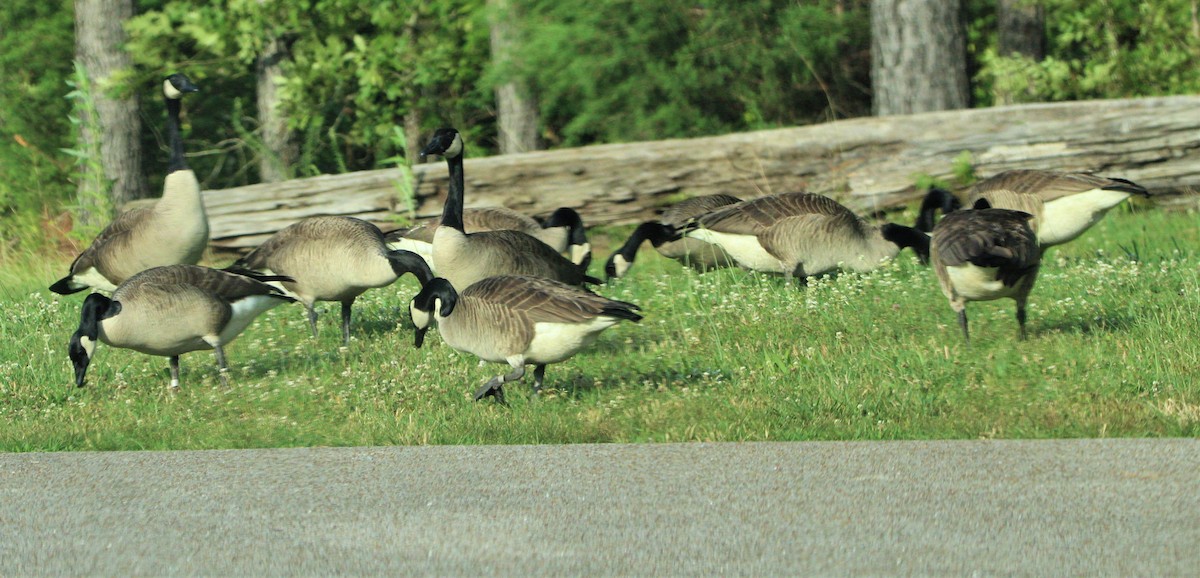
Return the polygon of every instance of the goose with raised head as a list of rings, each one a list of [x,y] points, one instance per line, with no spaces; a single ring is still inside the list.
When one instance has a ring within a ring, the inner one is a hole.
[[[534,364],[534,393],[541,390],[546,365],[568,359],[595,341],[601,332],[623,320],[638,321],[642,318],[635,304],[605,298],[587,290],[543,278],[524,276],[495,276],[480,281],[459,292],[445,278],[435,278],[410,303],[410,313],[416,329],[415,345],[420,348],[429,327],[435,322],[444,341],[452,348],[475,355],[485,361],[508,364],[513,371],[492,378],[475,392],[475,400],[491,395],[502,403],[504,399],[503,384],[523,378],[526,364]]]
[[[865,272],[877,269],[884,260],[894,258],[904,247],[912,247],[924,262],[928,255],[928,237],[914,228],[892,223],[876,226],[870,224],[833,199],[813,193],[784,193],[750,200],[703,215],[684,226],[685,235],[720,247],[743,268],[763,272],[782,273],[790,282],[793,277],[803,278],[837,269]]]
[[[648,221],[639,225],[622,246],[613,253],[606,262],[605,269],[607,279],[623,277],[634,264],[637,252],[643,242],[650,241],[655,250],[661,255],[703,272],[713,269],[732,266],[736,264],[720,247],[694,238],[681,236],[676,229],[689,221],[716,210],[740,203],[742,199],[726,194],[711,194],[687,199],[669,207],[656,221]]]
[[[252,277],[204,267],[182,264],[148,269],[132,276],[117,287],[110,298],[99,293],[91,293],[83,303],[79,327],[69,342],[68,351],[74,367],[76,385],[82,388],[98,340],[111,346],[169,358],[172,388],[179,387],[179,355],[206,348],[214,351],[222,384],[228,385],[226,357],[223,348],[242,332],[258,315],[271,308],[294,300],[266,282],[287,279],[274,276]]]
[[[1016,303],[1016,315],[1021,340],[1026,338],[1026,304],[1039,270],[1041,255],[1036,234],[1031,225],[1034,216],[1025,212],[1006,209],[989,208],[985,199],[975,202],[974,210],[958,211],[945,216],[933,229],[930,257],[938,282],[952,309],[957,313],[964,340],[969,341],[966,302],[1012,298]]]
[[[1130,180],[1103,177],[1087,173],[1029,169],[1004,171],[972,186],[966,194],[967,205],[972,206],[980,199],[985,199],[990,207],[1023,211],[1033,215],[1032,225],[1043,249],[1068,242],[1078,237],[1104,217],[1107,211],[1134,195],[1149,197],[1151,192]],[[932,223],[932,208],[923,207],[918,223]],[[930,195],[945,195],[945,191],[930,190]]]
[[[542,222],[510,209],[499,207],[464,208],[463,213],[464,230],[468,233],[501,230],[514,230],[523,232],[538,239],[561,254],[567,254],[573,263],[586,269],[591,257],[591,250],[582,218],[575,210],[565,207],[559,208]],[[385,235],[390,248],[411,251],[421,256],[436,273],[432,260],[432,242],[439,222],[431,221],[408,228],[389,232]]]
[[[91,288],[111,292],[121,283],[140,271],[158,266],[198,263],[209,240],[209,228],[197,178],[186,162],[180,130],[181,99],[186,94],[199,90],[184,74],[176,73],[166,78],[162,84],[167,111],[167,132],[170,149],[170,159],[162,197],[152,206],[123,213],[113,220],[71,264],[68,275],[50,286],[50,291],[65,295]]]
[[[422,157],[432,154],[445,157],[449,170],[449,189],[441,221],[432,239],[432,258],[439,275],[447,279],[457,288],[466,288],[477,281],[497,275],[527,275],[551,279],[570,285],[581,285],[585,283],[601,283],[598,279],[588,276],[585,268],[572,262],[538,239],[520,231],[500,230],[469,233],[465,230],[463,217],[464,197],[463,155],[464,146],[460,133],[452,128],[442,128],[437,130],[427,145],[420,153]]]
[[[433,277],[424,260],[410,251],[389,249],[379,228],[373,224],[357,218],[340,216],[322,216],[304,219],[277,232],[260,246],[226,269],[238,272],[247,271],[271,275],[284,275],[291,280],[279,283],[284,290],[303,304],[306,309],[313,337],[317,335],[315,301],[341,302],[343,344],[349,344],[352,307],[357,297],[369,289],[387,286],[406,273],[412,273],[423,286]]]

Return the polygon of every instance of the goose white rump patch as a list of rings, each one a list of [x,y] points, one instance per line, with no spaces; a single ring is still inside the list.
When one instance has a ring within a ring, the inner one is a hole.
[[[285,302],[280,299],[262,295],[255,295],[231,303],[232,313],[230,320],[220,332],[219,337],[222,344],[227,344],[243,331],[260,314]]]
[[[784,267],[780,260],[765,250],[756,236],[723,233],[706,229],[697,229],[688,232],[686,236],[719,246],[740,265],[748,269],[763,272],[785,273]]]
[[[1056,245],[1072,240],[1080,235],[1102,218],[1107,211],[1129,197],[1130,193],[1121,191],[1098,189],[1068,196],[1046,203],[1043,209],[1043,214],[1038,230],[1038,241],[1044,245]]]
[[[567,359],[583,348],[594,342],[600,332],[617,323],[619,319],[602,316],[587,321],[576,323],[563,323],[539,322],[534,325],[534,337],[524,354],[526,362],[540,364],[553,363]]]
[[[991,300],[1010,296],[1015,293],[1015,287],[1005,287],[997,277],[998,268],[990,267],[980,267],[969,264],[947,267],[947,272],[951,283],[957,293],[968,300],[976,301]]]

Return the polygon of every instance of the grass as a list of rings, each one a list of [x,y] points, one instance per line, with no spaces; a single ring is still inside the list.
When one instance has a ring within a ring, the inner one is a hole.
[[[416,351],[406,306],[417,285],[408,279],[360,298],[351,346],[339,349],[337,304],[325,304],[319,340],[310,339],[302,307],[284,306],[267,313],[227,349],[233,386],[220,386],[211,352],[195,352],[182,357],[182,389],[171,393],[166,360],[99,345],[84,389],[75,389],[65,346],[77,323],[81,296],[57,297],[44,289],[67,265],[36,261],[26,276],[5,267],[0,334],[0,450],[21,451],[435,444],[872,439],[1200,436],[1200,277],[1196,215],[1120,208],[1077,241],[1050,251],[1031,300],[1028,342],[1018,342],[1011,300],[969,304],[973,342],[967,347],[933,276],[908,253],[872,274],[815,278],[805,290],[786,287],[780,278],[733,270],[697,275],[644,249],[631,276],[597,291],[642,305],[647,319],[608,330],[592,349],[547,370],[546,392],[532,399],[528,381],[508,386],[509,407],[470,401],[475,387],[505,369],[453,351],[432,330],[424,348]],[[598,252],[594,274],[607,254]]]

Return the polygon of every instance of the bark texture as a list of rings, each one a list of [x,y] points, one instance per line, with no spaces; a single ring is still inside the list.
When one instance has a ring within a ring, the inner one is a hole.
[[[722,192],[746,199],[770,193],[809,191],[831,195],[860,214],[903,206],[922,197],[913,182],[921,174],[952,180],[954,158],[964,151],[971,153],[976,174],[983,178],[1014,167],[1091,171],[1107,176],[1131,179],[1157,193],[1180,192],[1200,185],[1200,96],[1038,104],[846,120],[811,126],[690,139],[606,145],[465,160],[466,206],[503,206],[541,217],[564,205],[579,210],[588,225],[637,222],[654,215],[656,209],[688,197]],[[395,183],[400,171],[389,168],[204,192],[214,246],[235,249],[252,248],[277,230],[304,217],[329,214],[351,215],[371,220],[386,228],[398,207]],[[439,215],[449,182],[445,162],[432,162],[414,167],[417,217]]]
[[[1040,62],[1045,56],[1045,38],[1044,11],[1041,5],[1030,0],[997,0],[997,11],[998,53],[1002,56],[1021,55]]]
[[[122,23],[133,15],[133,0],[75,0],[76,59],[84,65],[92,88],[91,95],[95,105],[100,134],[93,134],[85,121],[82,137],[84,150],[89,149],[98,138],[105,177],[111,184],[111,207],[118,207],[127,202],[149,196],[149,189],[143,174],[140,134],[139,99],[136,93],[124,98],[113,98],[110,93],[110,79],[117,72],[132,67],[132,59],[123,49],[126,38]],[[78,198],[83,206],[84,219],[91,222],[106,221],[113,216],[104,211],[88,210],[92,200],[103,194],[104,183],[85,178],[79,180]]]
[[[536,100],[525,81],[515,74],[508,74],[508,81],[495,88],[499,134],[499,149],[502,154],[526,152],[541,149],[538,133],[538,109]],[[519,70],[519,21],[509,0],[488,0],[487,5],[490,15],[490,31],[491,53],[493,63],[502,69]]]
[[[287,119],[280,110],[280,99],[278,82],[284,73],[284,64],[288,58],[287,44],[278,38],[272,38],[265,44],[264,53],[256,60],[256,71],[257,83],[256,90],[257,112],[260,125],[260,134],[265,148],[269,153],[262,156],[259,163],[261,182],[279,182],[287,179],[290,173],[289,168],[295,164],[299,155],[299,149],[291,130],[287,127]]]
[[[873,113],[878,116],[965,108],[968,104],[968,86],[964,27],[961,22],[959,0],[871,0]]]

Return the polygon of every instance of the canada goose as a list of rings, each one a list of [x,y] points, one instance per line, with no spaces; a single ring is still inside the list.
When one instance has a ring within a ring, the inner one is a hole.
[[[179,354],[204,349],[214,349],[222,383],[228,386],[227,369],[223,347],[241,333],[256,316],[273,307],[294,300],[263,281],[287,279],[283,277],[253,277],[192,265],[180,264],[149,269],[134,275],[117,287],[111,298],[98,293],[91,293],[82,304],[80,325],[69,342],[68,352],[74,366],[76,385],[82,388],[97,339],[113,347],[131,349],[145,354],[169,357],[172,389],[179,387]]]
[[[444,341],[452,348],[473,354],[486,361],[509,364],[513,369],[511,373],[495,376],[475,392],[476,401],[491,394],[500,402],[504,401],[503,384],[523,378],[526,363],[534,363],[534,393],[541,390],[546,365],[565,360],[593,342],[601,332],[622,320],[640,321],[641,317],[635,304],[608,299],[586,290],[547,279],[527,276],[496,276],[479,281],[458,293],[447,279],[436,278],[425,286],[410,303],[410,313],[416,329],[415,345],[419,348],[430,325],[435,320]]]
[[[1134,194],[1151,196],[1145,188],[1128,180],[1102,177],[1086,173],[1039,170],[1008,170],[977,183],[967,193],[967,204],[972,205],[980,198],[986,199],[991,207],[1024,211],[1035,216],[1032,225],[1037,234],[1039,243],[1043,249],[1068,242],[1076,238],[1101,219],[1107,211]],[[921,222],[932,223],[931,211],[922,206]],[[937,193],[930,191],[930,195],[945,195],[945,190]]]
[[[623,277],[633,265],[638,249],[648,239],[659,254],[690,266],[702,272],[717,268],[732,266],[736,264],[720,247],[689,237],[679,237],[676,229],[688,221],[715,210],[742,202],[739,198],[725,194],[711,194],[687,199],[668,208],[657,221],[647,221],[638,226],[623,245],[606,260],[605,271],[608,279]]]
[[[341,303],[343,345],[349,343],[351,311],[355,299],[368,289],[389,285],[406,273],[412,273],[423,286],[433,277],[429,268],[419,256],[409,251],[388,249],[381,231],[373,224],[357,218],[340,216],[323,216],[304,219],[277,232],[260,246],[226,269],[237,272],[248,271],[271,275],[284,275],[292,280],[281,283],[282,288],[305,306],[313,336],[317,335],[317,314],[314,308],[315,301],[336,301]]]
[[[572,285],[601,282],[586,274],[586,269],[568,260],[544,243],[525,233],[511,230],[486,231],[471,233],[465,232],[463,217],[464,188],[463,163],[462,159],[464,147],[460,134],[454,128],[442,128],[437,130],[428,144],[419,154],[424,157],[430,154],[444,155],[449,168],[450,182],[441,222],[434,234],[432,242],[432,258],[439,275],[447,279],[456,287],[465,288],[477,281],[496,275],[529,275],[548,278]]]
[[[1039,269],[1041,256],[1036,235],[1031,226],[1033,216],[1029,213],[1005,209],[988,208],[987,200],[976,201],[974,210],[958,211],[945,216],[936,226],[932,234],[931,259],[937,279],[953,310],[957,312],[964,339],[969,343],[966,302],[1011,298],[1016,300],[1020,339],[1025,339],[1026,303]]]
[[[568,253],[572,262],[586,269],[591,257],[591,250],[582,219],[575,210],[564,207],[558,209],[541,223],[521,213],[501,207],[464,208],[463,215],[464,228],[467,233],[500,230],[514,230],[523,232],[538,239],[560,253]],[[390,232],[385,235],[389,248],[408,250],[418,254],[436,271],[432,263],[432,241],[439,223],[433,221]]]
[[[75,293],[90,287],[105,291],[113,291],[122,282],[136,273],[152,267],[184,263],[193,264],[198,262],[209,240],[209,229],[198,181],[184,158],[179,119],[182,95],[199,90],[184,74],[178,73],[168,76],[162,85],[168,115],[167,130],[171,153],[162,196],[154,205],[124,213],[113,220],[73,262],[67,276],[54,283],[49,290],[64,295]]]
[[[916,229],[891,223],[880,226],[871,225],[837,202],[825,196],[809,193],[786,193],[757,198],[703,215],[684,227],[687,236],[719,246],[742,267],[756,271],[783,273],[790,283],[794,275],[803,278],[840,268],[863,272],[877,268],[882,260],[894,257],[903,247],[913,247],[924,262],[927,256],[927,237]]]

